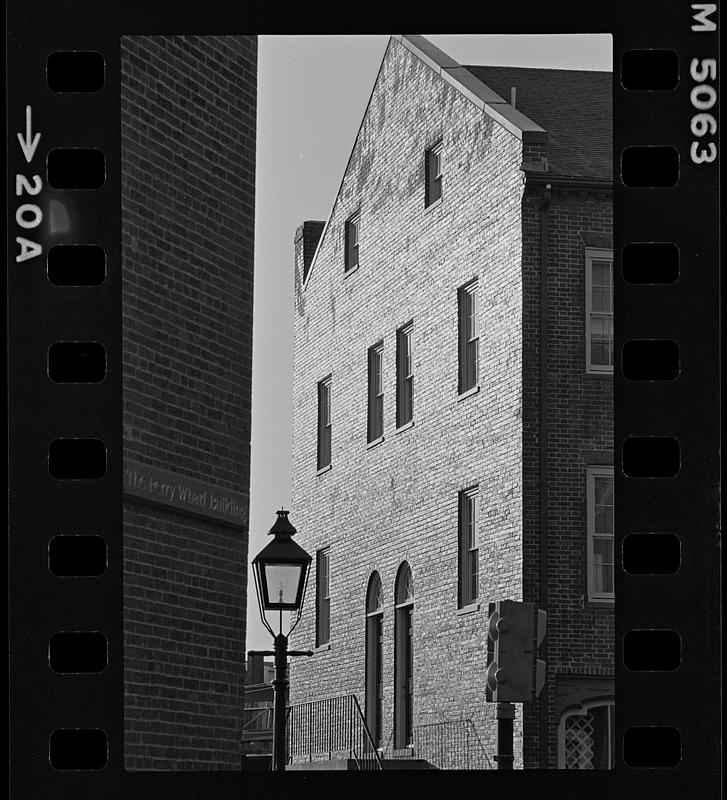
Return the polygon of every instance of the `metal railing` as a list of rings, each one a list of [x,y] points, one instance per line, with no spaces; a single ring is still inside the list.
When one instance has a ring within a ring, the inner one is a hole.
[[[413,728],[411,743],[405,748],[397,750],[393,746],[394,732],[392,728],[383,751],[384,758],[407,759],[423,759],[438,769],[474,770],[479,769],[495,769],[478,734],[474,723],[470,718],[417,725]]]
[[[288,706],[287,715],[287,733],[288,763],[306,761],[331,760],[337,758],[354,759],[359,770],[382,770],[381,759],[367,726],[356,696],[351,694]]]
[[[423,759],[439,769],[452,770],[493,769],[493,765],[480,739],[472,719],[462,719],[415,726],[413,730],[413,757]]]

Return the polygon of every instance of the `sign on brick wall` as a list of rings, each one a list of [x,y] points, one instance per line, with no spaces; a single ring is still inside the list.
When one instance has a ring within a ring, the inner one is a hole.
[[[124,493],[146,503],[172,508],[179,513],[205,518],[246,529],[248,522],[248,495],[201,482],[176,473],[126,459],[124,463]]]

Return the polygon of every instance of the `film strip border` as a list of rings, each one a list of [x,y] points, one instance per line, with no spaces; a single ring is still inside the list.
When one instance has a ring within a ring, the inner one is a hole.
[[[669,797],[689,792],[688,779],[712,776],[719,761],[716,718],[705,709],[704,698],[719,696],[718,640],[719,598],[718,512],[714,501],[718,471],[718,293],[717,110],[716,5],[692,4],[682,23],[690,31],[682,48],[674,47],[668,35],[649,36],[649,49],[631,48],[615,39],[618,112],[615,134],[615,293],[616,411],[616,549],[621,568],[616,573],[616,662],[627,669],[617,672],[617,736],[625,763],[632,767],[625,782],[632,794],[654,791],[654,779],[666,782],[663,790]]]
[[[17,795],[92,796],[145,796],[165,789],[186,796],[224,797],[244,785],[236,775],[136,774],[123,772],[121,441],[119,54],[119,20],[72,30],[59,20],[53,34],[37,35],[30,47],[16,7],[9,24],[10,228],[9,254],[11,534],[12,762]],[[657,31],[644,10],[600,26],[583,20],[582,30],[615,30],[615,275],[617,570],[617,765],[612,775],[537,775],[542,791],[558,787],[612,796],[615,783],[621,796],[683,797],[698,788],[701,797],[717,793],[718,764],[719,640],[717,506],[717,379],[718,215],[716,161],[709,158],[717,116],[715,5],[682,5]],[[65,54],[84,53],[88,62],[79,79],[90,79],[99,53],[105,66],[102,86],[78,93],[53,84],[52,62]],[[530,775],[489,775],[493,790],[514,789]],[[80,260],[62,255],[84,245],[86,283],[71,275]],[[55,222],[54,238],[39,239],[40,214]],[[550,7],[546,32],[558,30],[559,14]],[[247,775],[246,786],[265,788],[258,776]],[[214,32],[241,24],[230,15]],[[390,787],[404,787],[401,777],[389,776]],[[497,31],[497,12],[489,24]]]
[[[30,784],[51,785],[50,771],[102,769],[122,757],[122,582],[121,345],[119,73],[119,42],[109,31],[82,30],[21,36],[11,13],[8,40],[9,266],[10,488],[11,686],[12,759],[17,796],[41,796],[39,788],[27,791]],[[71,790],[59,782],[55,790],[68,797]]]

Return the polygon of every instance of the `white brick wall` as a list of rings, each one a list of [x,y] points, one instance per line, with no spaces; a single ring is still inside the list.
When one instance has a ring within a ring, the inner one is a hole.
[[[490,755],[495,751],[494,709],[484,703],[485,627],[488,600],[522,597],[522,304],[521,255],[522,145],[397,42],[392,40],[333,213],[296,314],[295,342],[293,515],[300,544],[310,552],[331,546],[331,648],[292,665],[291,703],[352,692],[364,703],[365,594],[371,571],[379,570],[387,603],[384,618],[384,741],[393,726],[393,592],[397,568],[404,559],[411,564],[415,591],[415,724],[471,717]],[[457,615],[457,492],[480,483],[480,611]],[[457,399],[457,288],[476,275],[480,313],[480,392],[464,400]],[[414,319],[414,426],[395,434],[395,330]],[[384,442],[371,449],[366,448],[367,348],[382,338],[384,342]],[[332,372],[332,470],[316,476],[317,382]],[[443,201],[424,210],[424,150],[443,137]],[[342,232],[346,217],[361,206],[360,268],[344,277]],[[294,647],[309,647],[315,644],[315,574],[311,576],[305,614],[294,636]],[[521,764],[519,710],[516,725],[516,766]]]

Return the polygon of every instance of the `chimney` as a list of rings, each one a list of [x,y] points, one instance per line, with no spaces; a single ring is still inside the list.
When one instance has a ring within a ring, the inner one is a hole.
[[[253,655],[248,652],[247,675],[246,685],[258,684],[263,683],[264,667],[263,655]]]
[[[295,260],[296,284],[299,278],[302,284],[308,275],[314,254],[326,222],[320,221],[305,221],[297,228],[295,236]]]
[[[511,87],[511,96],[510,103],[514,109],[515,107],[516,109],[516,105],[517,87],[512,86],[514,87]]]

